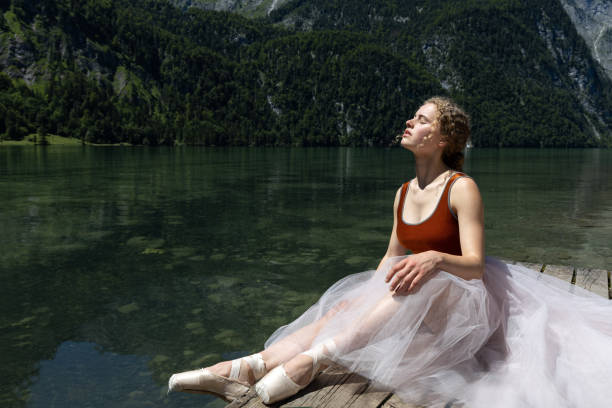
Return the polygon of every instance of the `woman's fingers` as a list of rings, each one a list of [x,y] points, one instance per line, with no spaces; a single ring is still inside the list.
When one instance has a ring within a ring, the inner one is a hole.
[[[408,258],[406,258],[394,265],[389,272],[388,277],[387,283],[391,279],[390,290],[393,292],[408,272],[409,274],[410,266],[408,263]]]
[[[390,290],[393,291],[405,276],[409,273],[411,268],[412,268],[412,264],[409,262],[409,258],[405,258],[396,264],[392,266],[392,267],[387,275],[386,282],[391,281]]]
[[[410,273],[406,274],[402,280],[398,284],[394,292],[398,295],[406,295],[410,293],[414,285],[415,278],[418,278],[418,273],[413,269]]]
[[[393,292],[394,295],[398,295],[402,296],[407,294],[407,286],[403,279]]]
[[[397,269],[393,270],[393,269],[389,272],[393,272],[390,277],[391,281],[389,286],[391,291],[394,291],[401,281],[407,272],[404,269],[406,268],[400,268],[402,269]]]
[[[390,269],[385,278],[385,282],[389,282],[397,273],[399,271],[404,268],[407,262],[407,258],[406,258],[393,265]]]
[[[396,274],[390,286],[390,290],[400,295],[407,294],[410,287],[413,281],[417,275],[417,272],[412,268],[406,267],[401,271]]]
[[[418,266],[412,257],[407,257],[391,267],[388,273],[387,273],[385,281],[390,283],[389,287],[391,291],[398,295],[406,295],[417,289],[417,288],[427,273],[422,267]]]
[[[423,275],[417,274],[415,274],[415,275],[408,286],[407,284],[408,287],[406,291],[408,293],[410,293],[417,288],[421,280],[422,276]]]
[[[390,291],[397,291],[398,288],[402,282],[403,279],[405,275],[405,273],[399,273],[397,274],[396,274],[389,287],[390,289]]]

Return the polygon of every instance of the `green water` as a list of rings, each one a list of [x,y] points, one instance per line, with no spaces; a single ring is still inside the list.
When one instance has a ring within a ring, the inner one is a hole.
[[[223,406],[217,399],[199,395],[166,394],[166,382],[171,373],[202,366],[257,350],[273,330],[301,313],[332,283],[344,275],[374,267],[385,251],[392,222],[393,197],[398,186],[414,174],[410,153],[397,149],[170,149],[63,147],[0,147],[0,305],[0,407],[186,407]],[[612,269],[612,150],[470,150],[465,169],[479,183],[486,207],[487,254],[512,259]]]

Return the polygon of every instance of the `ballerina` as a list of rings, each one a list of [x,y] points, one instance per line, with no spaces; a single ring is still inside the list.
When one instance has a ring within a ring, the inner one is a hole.
[[[612,397],[605,380],[577,382],[588,392],[580,392],[566,380],[574,373],[588,374],[592,372],[602,379],[612,375],[612,356],[584,364],[583,354],[565,344],[571,337],[581,344],[605,350],[612,346],[611,303],[581,290],[568,298],[559,282],[519,266],[507,265],[484,255],[484,221],[482,200],[476,182],[462,172],[463,152],[470,135],[468,115],[450,99],[435,97],[426,101],[407,123],[400,144],[414,155],[416,177],[398,188],[394,203],[394,222],[387,250],[376,270],[350,275],[333,284],[312,307],[293,322],[278,329],[268,340],[262,352],[236,360],[221,362],[211,367],[175,374],[169,379],[169,390],[211,393],[230,401],[245,393],[253,385],[264,403],[269,404],[288,398],[307,386],[318,372],[328,365],[335,364],[362,375],[395,392],[405,401],[423,404],[443,403],[451,399],[482,407],[601,406]],[[576,319],[566,322],[568,304],[573,305]],[[533,395],[532,386],[544,396]]]

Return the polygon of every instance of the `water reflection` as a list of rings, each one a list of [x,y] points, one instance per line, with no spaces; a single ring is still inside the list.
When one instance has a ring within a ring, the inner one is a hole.
[[[52,359],[40,362],[37,376],[33,379],[27,406],[32,408],[67,407],[104,407],[115,406],[148,407],[158,405],[166,398],[166,390],[158,385],[151,377],[149,366],[157,364],[155,360],[140,356],[119,354],[107,351],[95,343],[67,341],[60,345]],[[195,400],[182,397],[181,405],[187,407],[196,407]]]
[[[578,266],[608,268],[612,260],[607,238],[611,232],[606,221],[609,217],[611,180],[607,177],[612,167],[610,151],[600,150],[520,150],[474,151],[473,165],[475,170],[472,174],[476,177],[483,191],[486,207],[487,248],[489,252],[512,259],[521,259],[537,262],[574,264]],[[593,232],[585,221],[595,228],[595,240],[592,239]]]
[[[0,317],[0,406],[8,406],[104,406],[180,406],[220,404],[207,396],[165,396],[165,384],[171,372],[206,365],[257,350],[272,331],[301,313],[327,287],[342,276],[376,266],[386,247],[393,218],[392,203],[397,187],[414,174],[409,156],[399,149],[98,149],[78,146],[73,148],[0,148],[0,265],[2,313]],[[611,151],[479,150],[471,150],[465,167],[479,184],[486,204],[487,252],[507,258],[610,268],[612,211]]]

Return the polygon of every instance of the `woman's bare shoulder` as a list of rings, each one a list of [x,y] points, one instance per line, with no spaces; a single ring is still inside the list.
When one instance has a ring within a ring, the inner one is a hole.
[[[481,197],[479,189],[477,184],[474,179],[468,176],[457,178],[452,187],[450,200],[454,204],[458,204],[464,202],[472,202],[475,200],[481,201]]]
[[[399,204],[402,190],[403,185],[400,185],[396,192],[394,202],[394,209],[398,209],[397,208]]]

